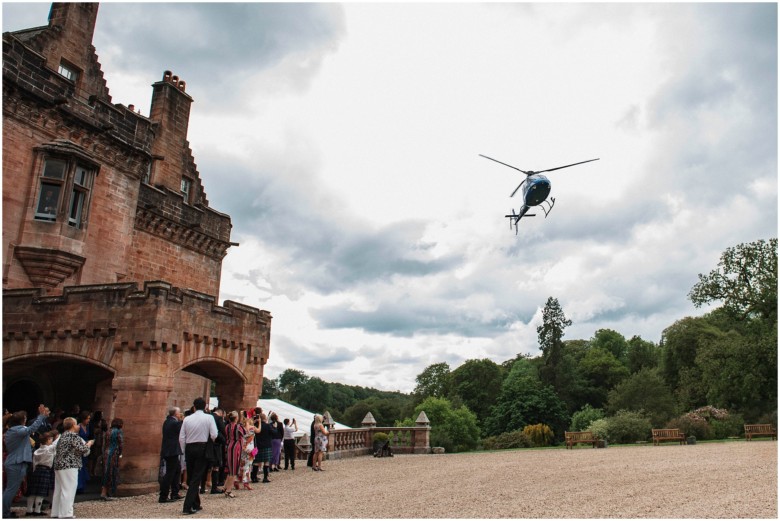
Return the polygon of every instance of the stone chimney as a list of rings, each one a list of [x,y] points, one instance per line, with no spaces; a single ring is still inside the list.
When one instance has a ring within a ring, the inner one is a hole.
[[[193,100],[185,91],[186,85],[184,81],[170,71],[165,71],[162,80],[152,84],[153,92],[149,118],[157,127],[156,134],[151,153],[166,158],[160,164],[155,177],[155,184],[161,184],[178,193],[183,175],[191,175],[187,170],[186,165],[182,165],[179,157],[168,157],[172,151],[188,151],[187,133],[191,107]]]

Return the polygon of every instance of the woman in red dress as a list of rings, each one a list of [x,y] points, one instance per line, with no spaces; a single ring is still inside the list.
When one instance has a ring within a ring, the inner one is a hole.
[[[238,421],[239,414],[233,410],[228,416],[229,423],[225,426],[226,450],[226,458],[227,474],[224,487],[226,497],[235,498],[232,489],[237,475],[241,472],[241,455],[243,447],[245,432],[244,428]]]

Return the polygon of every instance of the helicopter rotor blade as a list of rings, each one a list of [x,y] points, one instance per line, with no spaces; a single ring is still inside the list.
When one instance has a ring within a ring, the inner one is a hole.
[[[597,159],[593,159],[576,163],[559,167],[554,168],[546,170],[539,171],[534,173],[540,173],[549,172],[581,164],[598,160],[601,158],[595,158]]]
[[[511,194],[510,197],[513,197],[518,191],[521,187],[526,181],[527,180],[523,180],[518,186]]]
[[[487,156],[480,154],[478,155],[480,156],[503,165],[509,167],[527,175],[531,175],[531,173],[522,170],[518,168],[503,162],[497,160]]]

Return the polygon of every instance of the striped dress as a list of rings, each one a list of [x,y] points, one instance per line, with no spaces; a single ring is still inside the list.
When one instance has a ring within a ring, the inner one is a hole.
[[[237,422],[227,424],[225,428],[226,446],[226,465],[228,469],[228,475],[235,476],[240,474],[242,470],[241,459],[242,455],[243,441],[245,434],[244,427]]]

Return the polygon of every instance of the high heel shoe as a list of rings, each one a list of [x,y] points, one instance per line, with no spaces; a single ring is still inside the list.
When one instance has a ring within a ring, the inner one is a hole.
[[[239,490],[240,489],[240,485],[238,481],[236,481],[235,483],[234,481],[234,486],[235,490]]]
[[[243,483],[243,488],[247,490],[253,490],[251,486],[246,482]]]

